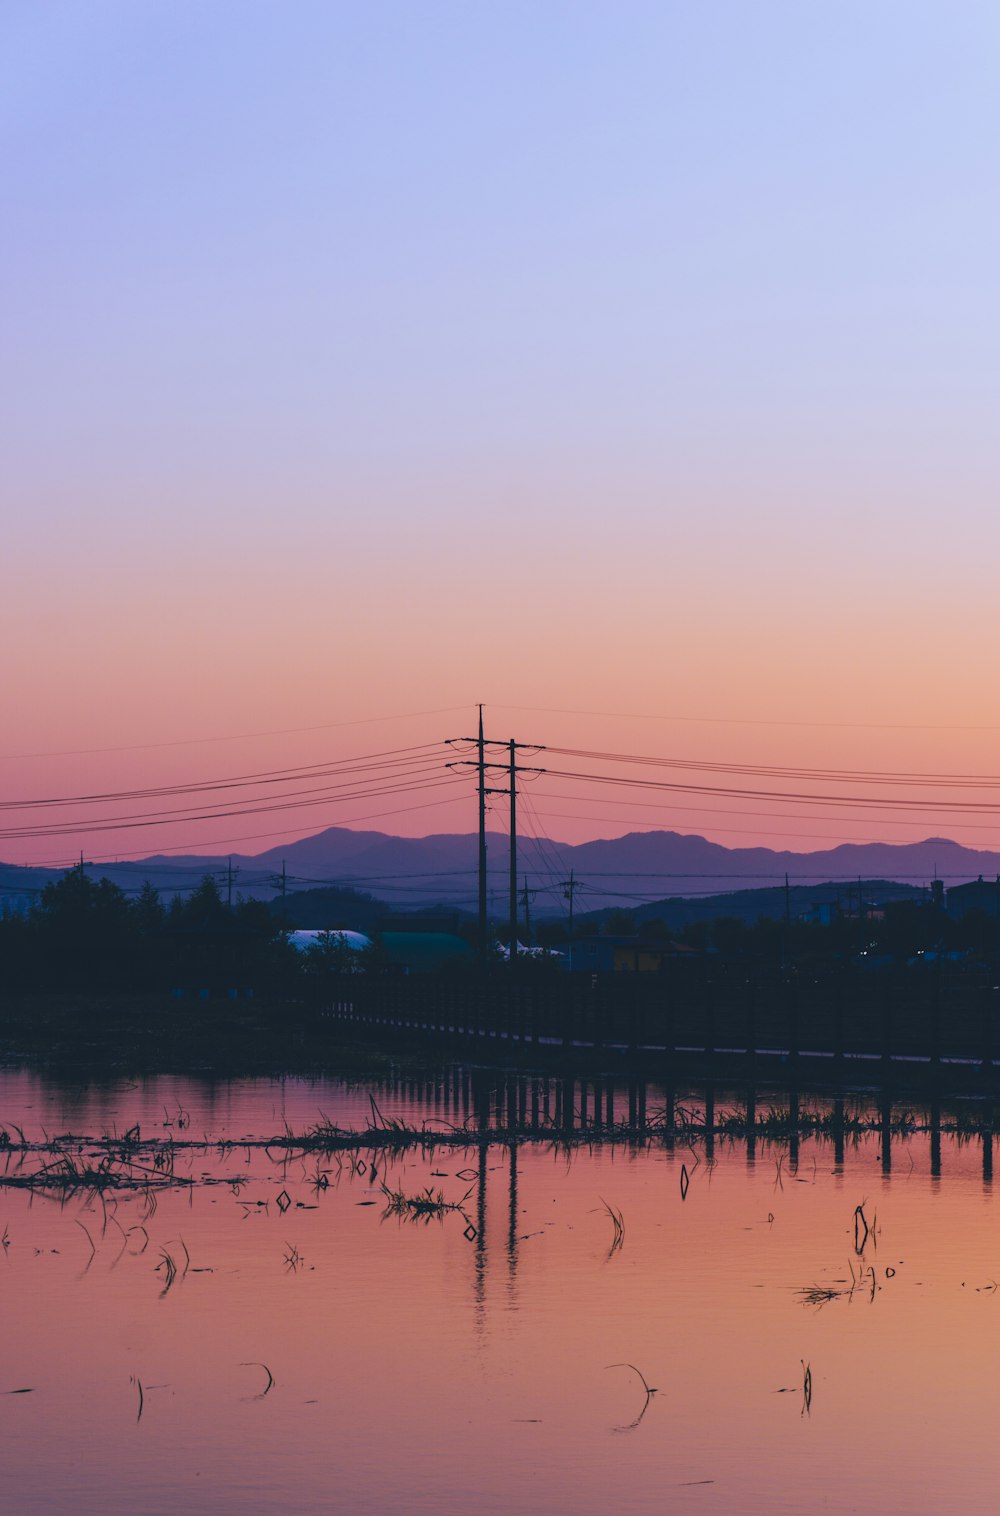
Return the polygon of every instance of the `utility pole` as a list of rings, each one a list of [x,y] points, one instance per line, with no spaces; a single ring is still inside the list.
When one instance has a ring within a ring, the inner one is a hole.
[[[481,963],[487,959],[485,801],[487,795],[508,794],[510,799],[510,859],[509,902],[510,950],[512,962],[516,956],[518,891],[517,877],[516,783],[519,772],[544,773],[544,769],[517,764],[516,759],[518,749],[544,750],[541,745],[523,743],[513,740],[486,739],[483,734],[482,709],[480,705],[479,737],[446,739],[448,744],[461,743],[472,744],[477,752],[476,758],[459,760],[448,763],[448,768],[471,767],[477,769],[480,813],[479,887],[480,922],[479,927]],[[486,786],[486,770],[503,769],[508,779],[508,785],[501,787]],[[487,762],[485,756],[486,747],[505,748],[509,754],[506,762]]]
[[[232,909],[233,868],[231,854],[228,859],[227,874],[227,905],[230,913]]]
[[[510,739],[509,748],[510,845],[509,906],[510,928],[510,961],[515,963],[517,952],[517,852],[516,829],[516,745],[514,739]]]
[[[286,897],[287,878],[286,873],[286,864],[284,859],[282,863],[280,890],[282,900],[284,901]]]
[[[530,946],[531,938],[530,908],[529,903],[538,891],[528,888],[527,877],[526,873],[523,877],[523,887],[521,896],[524,910],[524,925],[526,946]]]
[[[483,708],[480,702],[479,707],[478,745],[478,798],[479,820],[478,869],[478,947],[480,968],[485,969],[488,959],[487,896],[486,790],[485,744],[483,722]]]
[[[564,896],[568,901],[569,959],[569,968],[572,972],[573,964],[574,918],[574,897],[576,889],[580,887],[574,877],[574,871],[571,867],[569,881],[564,881],[562,885]]]

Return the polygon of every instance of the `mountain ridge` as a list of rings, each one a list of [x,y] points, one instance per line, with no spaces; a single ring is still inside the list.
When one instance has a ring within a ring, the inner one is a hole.
[[[856,880],[860,876],[928,886],[936,876],[947,884],[1000,875],[1000,852],[969,848],[949,838],[932,837],[913,843],[844,843],[806,853],[763,847],[731,848],[696,834],[662,830],[635,832],[573,844],[526,836],[518,839],[518,885],[527,874],[537,914],[557,914],[564,910],[564,884],[571,870],[579,887],[575,906],[581,911],[675,897],[693,898],[779,884],[787,873],[791,883],[804,886]],[[135,862],[87,865],[88,875],[108,878],[130,890],[147,880],[166,892],[183,892],[196,886],[205,873],[214,875],[226,892],[232,863],[232,891],[271,900],[278,893],[284,868],[286,887],[301,888],[319,884],[346,885],[371,892],[399,909],[441,904],[474,908],[477,891],[478,837],[473,833],[438,833],[419,838],[333,827],[258,854],[150,856]],[[488,877],[492,915],[498,918],[507,912],[508,838],[501,832],[488,834]],[[36,893],[61,871],[0,864],[0,903]]]

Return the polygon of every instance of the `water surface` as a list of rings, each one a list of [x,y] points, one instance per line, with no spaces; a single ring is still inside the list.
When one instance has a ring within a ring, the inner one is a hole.
[[[68,1089],[19,1070],[0,1078],[0,1121],[33,1143],[58,1137],[73,1162],[99,1162],[111,1133],[174,1140],[174,1184],[111,1190],[6,1188],[1,1192],[0,1423],[5,1509],[22,1512],[346,1512],[527,1513],[848,1511],[910,1513],[995,1510],[995,1370],[1000,1333],[998,1210],[981,1139],[919,1132],[893,1140],[888,1167],[878,1130],[846,1141],[841,1155],[827,1137],[788,1142],[587,1141],[469,1136],[468,1145],[329,1153],[239,1144],[328,1122],[362,1129],[373,1119],[458,1127],[555,1113],[555,1091],[536,1082],[493,1089],[492,1076],[454,1070],[442,1081],[273,1080],[224,1083],[168,1078]],[[438,1193],[460,1209],[412,1219],[389,1212],[385,1188],[403,1198]],[[8,1153],[11,1177],[55,1161],[50,1152]],[[672,1092],[683,1112],[703,1109],[698,1090]],[[666,1108],[665,1091],[645,1092],[647,1118]],[[628,1112],[627,1091],[615,1090],[613,1112]],[[739,1095],[716,1096],[718,1114]]]

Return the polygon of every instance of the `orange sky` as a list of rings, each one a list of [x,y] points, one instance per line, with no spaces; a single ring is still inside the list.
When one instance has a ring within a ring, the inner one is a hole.
[[[310,763],[453,735],[482,699],[498,737],[739,763],[993,774],[997,444],[998,234],[994,165],[1000,51],[991,7],[865,12],[838,11],[691,13],[661,6],[483,13],[429,29],[405,6],[387,28],[366,11],[303,4],[297,25],[223,2],[207,10],[108,6],[90,26],[45,9],[20,13],[0,48],[0,133],[12,171],[0,272],[17,297],[5,326],[5,534],[0,576],[0,798],[7,801],[187,781]],[[992,818],[820,818],[700,813],[547,802],[548,830],[573,841],[651,823],[807,849],[841,836],[952,834],[987,845]],[[167,846],[228,850],[251,826],[133,831],[111,842],[132,855]],[[470,799],[371,821],[406,833],[475,826]],[[29,862],[106,850],[84,835],[53,843],[6,835],[0,857]],[[333,807],[301,817],[300,832],[354,822],[374,807]],[[455,707],[465,711],[384,723],[373,719]],[[638,712],[650,722],[548,712]],[[236,734],[328,727],[265,740]]]

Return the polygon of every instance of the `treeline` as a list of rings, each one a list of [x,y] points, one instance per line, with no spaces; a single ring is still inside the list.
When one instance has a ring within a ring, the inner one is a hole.
[[[0,918],[0,991],[158,992],[179,989],[190,991],[303,994],[355,963],[339,938],[331,937],[304,953],[289,945],[286,928],[264,902],[239,898],[231,909],[222,898],[214,880],[208,877],[187,897],[173,896],[167,904],[148,882],[133,898],[108,879],[92,880],[79,869],[46,886],[26,916],[8,914]],[[378,953],[372,953],[370,967],[378,967]]]
[[[881,960],[904,961],[924,955],[958,955],[987,960],[1000,953],[1000,922],[996,916],[976,909],[957,920],[950,917],[938,905],[923,901],[896,901],[861,916],[837,915],[827,924],[762,917],[755,922],[720,915],[714,921],[692,923],[677,929],[654,917],[639,920],[628,910],[611,911],[600,924],[592,920],[580,922],[577,937],[636,935],[649,943],[678,944],[695,951],[768,969],[790,961],[816,965],[849,960],[875,965]],[[562,922],[541,923],[537,936],[544,946],[564,946],[569,937]]]
[[[395,973],[377,944],[362,954],[354,953],[335,932],[323,937],[305,953],[289,944],[288,927],[265,902],[239,898],[230,909],[210,876],[186,897],[174,895],[167,903],[149,883],[132,897],[114,883],[75,871],[46,886],[27,915],[0,916],[0,993],[50,991],[128,993],[169,991],[270,994],[280,998],[321,998],[330,981],[352,971]],[[792,967],[822,975],[825,968],[849,962],[860,969],[953,957],[955,968],[995,966],[1000,955],[1000,920],[977,910],[956,921],[932,903],[901,901],[886,905],[877,915],[835,917],[828,925],[763,918],[755,923],[724,917],[675,930],[656,918],[637,921],[627,911],[611,912],[602,925],[610,936],[638,935],[643,941],[690,949],[703,958],[762,973]],[[568,938],[564,924],[543,921],[536,927],[536,942],[565,948]],[[520,963],[520,973],[556,972],[556,960]],[[577,938],[596,934],[596,922],[578,922]]]

